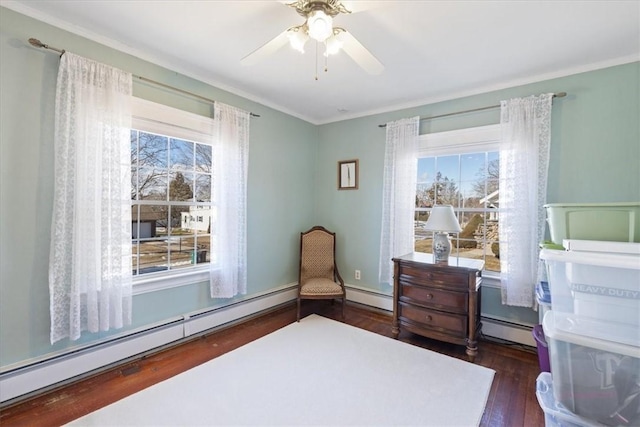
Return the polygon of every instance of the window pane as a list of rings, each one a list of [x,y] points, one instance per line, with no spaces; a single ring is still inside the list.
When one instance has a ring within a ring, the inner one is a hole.
[[[175,269],[189,267],[194,263],[195,236],[184,234],[182,235],[173,235],[169,239],[170,261],[170,269]]]
[[[196,214],[196,225],[195,229],[196,237],[196,246],[197,254],[196,263],[209,262],[211,253],[210,246],[211,212],[211,208],[208,206],[202,206],[195,210]]]
[[[131,163],[132,167],[136,167],[137,166],[138,156],[138,131],[134,130],[131,130],[130,141],[131,139],[131,144],[130,148],[131,154]]]
[[[151,168],[141,168],[137,170],[138,184],[138,200],[161,200],[163,201],[167,199],[167,188],[168,180],[167,171],[163,169]]]
[[[456,181],[447,177],[442,178],[435,185],[436,199],[435,197],[436,204],[441,205],[451,205],[455,207],[453,208],[460,206],[460,194],[458,185]]]
[[[199,202],[211,202],[211,176],[203,174],[196,174],[196,179],[195,186],[196,184],[195,196],[195,200]]]
[[[418,170],[417,183],[424,183],[431,182],[435,181],[436,174],[435,167],[435,157],[429,157],[425,158],[418,158]]]
[[[173,171],[177,170],[190,171],[194,170],[194,143],[187,141],[175,139],[170,139],[170,158],[171,164],[170,169]]]
[[[168,245],[166,239],[155,240],[143,239],[140,242],[140,249],[138,258],[139,268],[139,274],[143,274],[168,270]]]
[[[133,205],[131,218],[132,224],[132,270],[134,275],[138,274],[138,259],[139,257],[138,253],[139,247],[137,239],[138,239],[140,232],[140,227],[138,215],[139,207],[138,205]]]
[[[195,163],[195,169],[197,172],[201,172],[212,173],[212,147],[208,145],[202,144],[196,144]]]
[[[139,167],[158,168],[167,169],[167,164],[168,158],[167,154],[168,146],[168,138],[166,137],[139,131],[139,139],[138,137],[139,148],[138,159]]]
[[[172,201],[193,201],[193,173],[189,172],[170,172],[169,193],[169,199]]]
[[[183,230],[182,226],[183,222],[183,217],[189,215],[189,206],[171,205],[170,208],[170,224],[168,232],[169,235],[173,236],[185,234],[192,234],[187,230]]]
[[[416,197],[416,207],[421,208],[432,207],[434,202],[434,188],[433,184],[429,185],[430,184],[418,184],[417,188]]]
[[[460,156],[456,155],[451,156],[447,156],[437,157],[436,164],[437,167],[436,178],[439,181],[446,179],[453,180],[459,180],[460,174]]]
[[[473,181],[477,179],[479,173],[482,174],[486,169],[486,153],[474,153],[472,154],[465,154],[460,156],[461,162],[460,164],[461,178],[462,181]]]

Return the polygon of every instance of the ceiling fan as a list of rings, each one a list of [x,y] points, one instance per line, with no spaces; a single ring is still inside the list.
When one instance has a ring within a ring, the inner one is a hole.
[[[303,53],[306,42],[311,39],[324,46],[325,50],[324,54],[325,58],[343,51],[349,56],[362,68],[370,74],[376,75],[382,73],[384,67],[353,35],[343,28],[333,25],[333,18],[340,14],[348,14],[352,13],[340,0],[299,0],[291,3],[283,2],[287,6],[294,8],[305,20],[303,24],[290,27],[271,40],[242,59],[240,64],[247,65],[253,65],[274,53],[288,43],[296,50]]]

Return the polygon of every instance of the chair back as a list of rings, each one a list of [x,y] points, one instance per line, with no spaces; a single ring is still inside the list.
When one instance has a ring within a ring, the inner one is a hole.
[[[333,281],[335,276],[334,270],[335,262],[335,233],[330,232],[322,227],[315,227],[310,230],[301,234],[300,261],[300,275],[299,279],[301,284],[311,278],[325,278]]]

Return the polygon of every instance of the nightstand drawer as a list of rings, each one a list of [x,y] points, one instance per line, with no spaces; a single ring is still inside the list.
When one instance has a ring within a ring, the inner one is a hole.
[[[435,310],[431,310],[424,308],[400,302],[399,307],[399,316],[401,320],[406,320],[417,323],[421,326],[436,329],[441,329],[446,330],[448,334],[461,337],[465,337],[467,333],[467,316],[446,313]]]
[[[418,304],[425,306],[464,314],[468,312],[468,292],[461,292],[449,291],[433,288],[429,288],[400,282],[401,287],[399,297],[401,301]]]
[[[419,285],[432,286],[451,289],[452,288],[468,289],[468,274],[463,272],[459,272],[453,269],[443,268],[437,271],[426,270],[417,266],[409,265],[403,265],[400,270],[399,281],[405,283],[410,283]]]

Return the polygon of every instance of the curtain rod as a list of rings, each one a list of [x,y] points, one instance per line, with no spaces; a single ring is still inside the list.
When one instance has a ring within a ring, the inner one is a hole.
[[[499,103],[498,105],[494,105],[461,111],[443,114],[434,116],[426,117],[422,117],[419,119],[420,121],[433,119],[462,114],[467,113],[480,111],[502,107]],[[564,97],[568,94],[565,92],[559,92],[553,94],[553,98],[559,98]],[[383,128],[387,126],[386,124],[381,124],[377,127]]]
[[[207,102],[214,103],[215,100],[181,89],[144,77],[133,74],[132,76],[139,80],[149,83],[172,90]],[[48,45],[35,38],[29,38],[28,40],[31,45],[35,47],[42,48],[54,51],[59,53],[61,57],[66,51],[63,49],[59,49]],[[251,117],[259,117],[261,115],[250,112]]]

